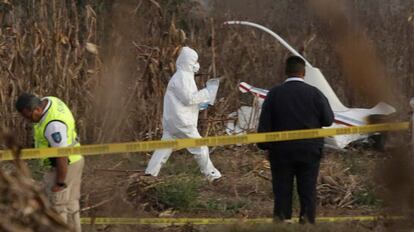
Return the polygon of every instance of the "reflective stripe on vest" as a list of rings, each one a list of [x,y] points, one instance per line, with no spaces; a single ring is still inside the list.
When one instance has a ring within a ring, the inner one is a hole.
[[[34,124],[34,132],[35,148],[40,148],[51,147],[45,135],[45,131],[48,124],[53,121],[59,121],[65,124],[67,128],[67,140],[68,146],[80,146],[77,140],[77,137],[75,121],[71,112],[64,102],[59,99],[55,97],[46,97],[41,100],[47,99],[50,103],[50,106],[40,122]],[[82,159],[82,156],[78,154],[74,154],[69,156],[69,163],[73,163]],[[44,158],[46,159],[42,159],[42,164],[45,166],[50,166],[51,163],[49,158]]]

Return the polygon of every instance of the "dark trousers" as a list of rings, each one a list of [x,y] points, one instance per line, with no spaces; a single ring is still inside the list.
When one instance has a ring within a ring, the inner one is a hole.
[[[299,218],[302,223],[306,222],[315,223],[316,205],[316,190],[317,178],[319,171],[320,158],[321,154],[315,154],[315,152],[274,152],[270,151],[269,158],[272,174],[272,181],[274,196],[274,218],[280,220],[291,219],[292,215],[292,198],[294,177],[296,177],[298,196],[299,194],[300,208],[300,213]]]

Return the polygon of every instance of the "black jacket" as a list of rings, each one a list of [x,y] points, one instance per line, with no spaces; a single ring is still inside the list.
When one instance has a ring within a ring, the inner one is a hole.
[[[334,115],[327,99],[318,89],[299,80],[292,80],[286,82],[281,85],[277,86],[270,90],[263,104],[260,118],[258,132],[268,132],[307,129],[321,128],[323,126],[330,126],[334,120]],[[323,144],[323,138],[317,138],[315,139],[309,139],[288,141],[264,143],[257,144],[262,150],[284,151],[321,151]]]

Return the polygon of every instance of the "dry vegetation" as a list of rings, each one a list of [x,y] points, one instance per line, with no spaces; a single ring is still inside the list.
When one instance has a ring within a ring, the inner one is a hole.
[[[70,231],[70,227],[67,226],[57,213],[50,208],[50,204],[41,187],[29,176],[23,174],[20,170],[12,175],[0,169],[0,191],[2,195],[2,200],[0,206],[0,213],[2,217],[0,220],[0,230],[3,231],[29,232],[34,231]]]
[[[284,58],[290,54],[267,35],[255,30],[239,27],[224,27],[220,24],[227,19],[247,19],[268,26],[304,53],[313,64],[321,68],[341,99],[349,106],[372,106],[355,85],[358,80],[365,84],[364,77],[374,84],[372,77],[358,76],[359,68],[349,81],[341,65],[344,58],[336,46],[335,30],[315,13],[305,0],[285,1],[210,1],[210,8],[204,8],[196,1],[185,0],[177,1],[152,1],[148,0],[115,2],[109,1],[64,1],[55,0],[51,1],[5,1],[1,3],[1,32],[0,37],[1,61],[0,98],[3,110],[0,112],[3,126],[15,129],[16,133],[24,138],[22,144],[29,145],[31,141],[27,126],[16,114],[13,104],[18,94],[26,90],[42,96],[55,95],[64,99],[70,106],[78,119],[80,133],[83,143],[151,138],[159,133],[162,104],[161,99],[168,79],[174,71],[174,61],[179,47],[185,44],[195,47],[199,51],[203,76],[199,78],[200,85],[213,76],[224,77],[218,105],[208,112],[209,120],[203,114],[204,129],[210,126],[209,134],[219,133],[217,125],[225,116],[239,107],[239,95],[236,88],[237,83],[242,80],[264,88],[269,88],[283,79],[282,68]],[[357,25],[358,33],[351,33],[356,39],[368,37],[367,46],[374,48],[380,64],[384,66],[385,77],[395,83],[393,91],[400,101],[402,110],[407,111],[405,102],[413,93],[413,81],[410,77],[411,53],[410,34],[413,30],[411,10],[414,6],[408,1],[396,1],[391,4],[386,1],[347,1],[344,13],[350,25]],[[365,48],[348,46],[359,52]],[[345,67],[353,63],[348,61]]]
[[[200,116],[201,128],[204,135],[223,134],[224,118],[243,104],[249,104],[251,99],[242,102],[236,86],[241,80],[268,89],[283,80],[283,62],[289,52],[265,33],[242,27],[224,27],[221,22],[232,19],[244,19],[263,24],[278,33],[306,56],[311,63],[320,68],[345,105],[357,107],[370,107],[374,104],[367,89],[375,89],[369,83],[375,83],[378,70],[384,70],[379,74],[394,85],[386,85],[405,121],[408,110],[407,99],[414,95],[414,78],[410,75],[413,68],[411,37],[414,32],[414,2],[402,0],[345,1],[339,17],[326,19],[318,7],[310,6],[306,0],[220,0],[202,1],[180,0],[125,0],[121,1],[69,0],[29,1],[12,0],[0,2],[0,119],[0,126],[12,129],[23,147],[30,147],[32,139],[29,126],[17,115],[13,103],[21,92],[28,91],[42,96],[55,95],[66,101],[77,119],[80,136],[83,144],[106,142],[158,139],[160,134],[163,92],[175,67],[175,59],[181,45],[190,45],[199,51],[202,76],[197,79],[200,87],[210,78],[222,76],[223,80],[216,105]],[[187,186],[186,178],[199,175],[194,166],[187,167],[190,157],[178,157],[166,170],[166,174],[157,184],[130,174],[140,172],[135,169],[145,167],[148,155],[139,156],[107,156],[90,158],[84,180],[85,186],[82,200],[84,215],[153,216],[171,209],[170,198],[162,202],[150,197],[173,184],[169,176],[178,174],[174,170],[184,170],[183,182],[177,184]],[[210,216],[219,210],[222,216],[269,216],[271,212],[271,195],[268,168],[255,148],[249,147],[232,147],[227,150],[217,149],[212,157],[227,176],[220,186],[196,187],[200,200],[197,205],[188,205],[180,215],[197,214]],[[330,154],[323,163],[319,188],[321,206],[329,210],[360,209],[360,204],[377,205],[370,191],[371,176],[378,154],[364,154],[360,161],[370,163],[368,170],[354,172],[355,161],[350,161],[342,154]],[[359,56],[366,49],[377,59],[375,64],[367,62]],[[120,202],[116,207],[109,207],[107,202]],[[341,41],[341,32],[352,36]],[[254,211],[258,205],[263,208],[263,212]],[[364,43],[347,44],[350,40]],[[199,2],[209,2],[208,8]],[[194,186],[188,186],[190,195]],[[380,92],[384,85],[373,91]],[[335,27],[350,26],[342,30]]]
[[[44,193],[41,185],[34,181],[25,163],[19,159],[19,155],[20,148],[16,142],[16,138],[11,133],[0,128],[0,144],[5,144],[8,148],[12,150],[15,158],[13,162],[16,168],[14,173],[4,169],[0,169],[0,190],[1,194],[0,207],[0,213],[2,216],[0,220],[0,231],[11,232],[53,231],[62,232],[67,232],[72,231],[72,228],[66,224],[56,212],[51,209],[51,204]]]

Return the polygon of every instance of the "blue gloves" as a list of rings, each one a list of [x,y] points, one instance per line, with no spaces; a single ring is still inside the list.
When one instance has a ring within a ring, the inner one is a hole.
[[[208,108],[209,104],[208,102],[202,102],[204,103],[199,103],[199,110],[204,110]]]

